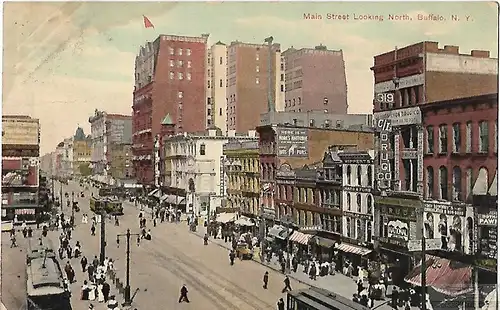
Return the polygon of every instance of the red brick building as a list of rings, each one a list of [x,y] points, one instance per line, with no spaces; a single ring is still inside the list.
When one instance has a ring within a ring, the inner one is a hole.
[[[175,127],[176,132],[197,132],[205,130],[206,118],[205,108],[206,54],[206,45],[208,36],[194,37],[167,35],[161,35],[153,42],[149,42],[141,48],[135,62],[135,80],[133,108],[133,142],[134,166],[137,178],[140,183],[152,185],[155,178],[153,158],[153,152],[155,137],[160,134],[162,121],[168,113]]]

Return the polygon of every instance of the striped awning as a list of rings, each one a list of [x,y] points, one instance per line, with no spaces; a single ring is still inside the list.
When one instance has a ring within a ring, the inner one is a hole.
[[[312,236],[313,235],[307,234],[305,234],[298,231],[294,231],[292,235],[289,238],[290,241],[299,243],[300,244],[307,245]]]
[[[372,252],[372,250],[358,246],[349,244],[347,243],[336,244],[336,249],[341,251],[358,255],[363,256],[368,254]]]

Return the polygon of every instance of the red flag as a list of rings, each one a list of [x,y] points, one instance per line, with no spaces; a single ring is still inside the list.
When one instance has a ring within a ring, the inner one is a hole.
[[[150,20],[144,15],[143,14],[144,26],[146,28],[154,28],[154,26]]]

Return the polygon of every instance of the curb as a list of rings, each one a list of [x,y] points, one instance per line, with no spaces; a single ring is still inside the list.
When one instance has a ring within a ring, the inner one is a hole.
[[[279,269],[262,262],[253,258],[252,259],[251,261],[257,263],[281,274],[282,274],[280,270]],[[289,275],[288,273],[289,278],[291,278],[300,283],[306,285],[310,287],[313,287],[321,289],[321,287],[313,285],[297,278],[290,273]],[[218,246],[227,250],[231,249],[230,248],[218,243],[212,242],[212,244],[214,244]],[[195,235],[200,238],[204,238],[195,232],[189,231],[191,234]]]

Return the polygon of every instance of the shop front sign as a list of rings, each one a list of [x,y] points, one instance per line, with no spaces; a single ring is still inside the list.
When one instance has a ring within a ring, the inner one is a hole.
[[[408,224],[399,220],[395,220],[397,221],[389,221],[387,225],[388,225],[388,238],[393,239],[401,239],[407,242],[409,238],[409,229]]]
[[[380,242],[381,243],[389,244],[390,245],[394,245],[399,247],[406,248],[407,246],[407,241],[406,241],[399,239],[395,239],[384,237],[374,237],[374,240],[376,240]]]
[[[424,207],[425,211],[437,214],[442,214],[446,215],[455,216],[465,217],[466,213],[466,207],[462,205],[459,206],[455,205],[447,205],[435,203],[431,203],[425,202]]]
[[[495,210],[491,210],[491,211],[485,214],[478,213],[477,215],[478,221],[478,225],[481,226],[491,226],[496,227],[498,224],[498,212]]]
[[[393,218],[398,218],[412,221],[416,221],[417,218],[416,211],[414,207],[396,206],[391,205],[389,206],[382,205],[381,207],[380,205],[380,214],[382,215],[386,215]]]
[[[349,217],[357,219],[361,219],[371,221],[373,221],[373,216],[368,214],[358,213],[351,212],[345,211],[343,211],[343,215]]]

